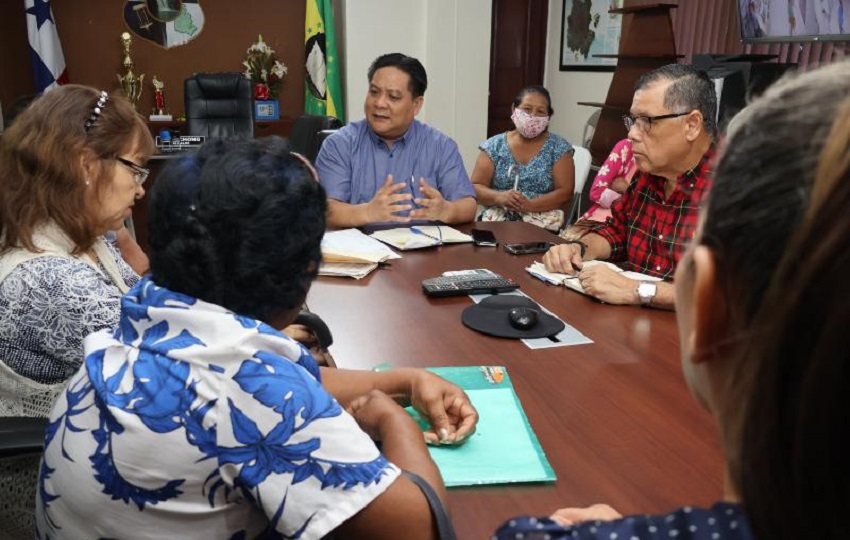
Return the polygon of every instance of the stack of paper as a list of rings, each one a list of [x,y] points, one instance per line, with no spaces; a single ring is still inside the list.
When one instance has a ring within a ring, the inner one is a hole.
[[[472,237],[449,226],[441,225],[439,226],[419,226],[396,228],[377,231],[371,234],[372,237],[401,250],[411,250],[451,243],[463,243],[472,242]]]
[[[586,294],[577,275],[571,275],[548,271],[543,263],[539,262],[534,262],[531,266],[527,267],[526,271],[535,277],[549,283],[557,285],[561,285],[581,293]],[[660,278],[641,273],[623,270],[610,262],[604,261],[593,260],[583,262],[583,268],[591,268],[595,266],[605,266],[622,275],[631,279],[642,281],[660,281]]]
[[[391,259],[400,258],[400,256],[384,245],[355,229],[347,229],[338,231],[328,232],[324,235],[321,246],[323,260],[319,270],[319,275],[332,276],[351,277],[358,279],[364,277],[377,268],[378,263]]]

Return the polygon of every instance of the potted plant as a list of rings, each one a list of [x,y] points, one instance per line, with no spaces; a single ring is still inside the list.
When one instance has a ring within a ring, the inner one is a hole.
[[[277,59],[275,51],[264,42],[262,35],[258,35],[258,42],[252,44],[247,50],[247,55],[243,63],[245,74],[253,83],[255,104],[255,116],[259,119],[279,119],[279,105],[277,99],[278,94],[288,70],[285,64]]]

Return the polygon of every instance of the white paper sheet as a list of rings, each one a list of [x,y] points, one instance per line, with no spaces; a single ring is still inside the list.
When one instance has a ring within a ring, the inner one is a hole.
[[[329,262],[359,262],[376,263],[391,259],[401,258],[401,256],[390,249],[386,246],[358,230],[353,228],[336,231],[326,232],[322,240],[321,248],[324,259]]]

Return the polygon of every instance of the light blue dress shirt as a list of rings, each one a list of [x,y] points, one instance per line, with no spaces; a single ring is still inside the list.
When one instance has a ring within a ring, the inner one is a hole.
[[[316,166],[320,182],[327,191],[328,198],[352,204],[368,203],[386,180],[387,174],[392,174],[395,182],[403,182],[407,184],[404,191],[420,198],[419,179],[423,176],[429,185],[438,189],[446,200],[452,201],[467,197],[474,197],[475,193],[464,166],[456,143],[449,137],[437,130],[416,120],[412,123],[407,132],[390,147],[372,131],[365,119],[348,125],[329,137],[323,144],[316,161]]]

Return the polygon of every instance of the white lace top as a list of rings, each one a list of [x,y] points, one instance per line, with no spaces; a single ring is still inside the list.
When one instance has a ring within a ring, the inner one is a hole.
[[[82,339],[90,333],[115,326],[119,319],[121,291],[113,284],[102,266],[97,270],[83,260],[60,256],[45,255],[19,264],[0,284],[0,359],[14,372],[40,383],[51,384],[65,381],[79,368],[83,359]],[[138,282],[139,277],[123,260],[114,244],[114,237],[106,236],[106,244],[118,267],[121,276],[130,288]]]

